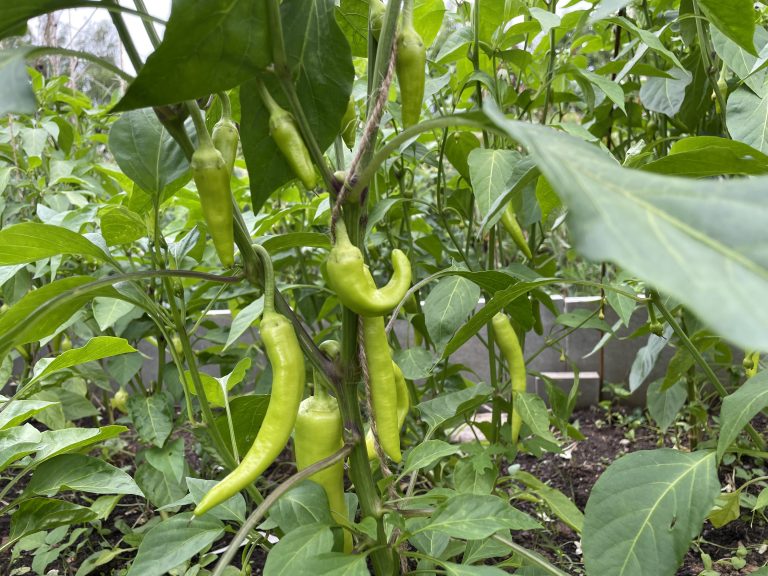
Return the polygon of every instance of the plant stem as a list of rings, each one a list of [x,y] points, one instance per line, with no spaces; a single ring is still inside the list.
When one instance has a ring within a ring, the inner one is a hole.
[[[133,67],[138,74],[143,65],[142,60],[134,43],[120,11],[122,9],[117,0],[105,0],[104,4],[113,6],[115,8],[109,10],[110,17],[117,31],[122,44],[127,53]]]
[[[198,144],[200,147],[213,148],[214,146],[213,142],[206,126],[199,106],[195,100],[188,100],[186,104],[193,121],[198,139]]]
[[[693,2],[693,6],[701,56],[707,77],[712,85],[718,104],[718,109],[721,120],[722,130],[725,137],[730,138],[726,120],[726,110],[727,102],[718,85],[717,72],[711,59],[712,48],[710,35],[708,29],[702,21],[703,17],[697,2]]]
[[[547,121],[548,111],[552,96],[552,84],[554,77],[554,71],[556,59],[555,44],[556,46],[556,28],[554,27],[549,30],[549,56],[546,75],[546,85],[545,100],[541,123],[546,125]],[[549,0],[549,8],[552,13],[556,13],[556,8],[557,0]]]
[[[217,92],[217,96],[218,96],[221,103],[222,109],[222,119],[231,119],[232,115],[231,102],[229,97],[226,91]]]
[[[155,28],[153,23],[149,19],[142,18],[143,25],[152,45],[156,49],[160,43],[160,39]],[[136,7],[137,11],[145,15],[149,14],[143,0],[134,0],[134,4]]]
[[[268,251],[260,244],[254,243],[252,246],[261,259],[263,272],[264,304],[263,309],[264,313],[273,313],[275,309],[275,279],[272,261]]]
[[[657,291],[651,291],[650,296],[653,303],[665,319],[704,373],[721,398],[724,398],[729,394],[710,366],[668,309],[664,304]],[[765,451],[765,442],[750,423],[745,428],[750,437],[760,451]]]

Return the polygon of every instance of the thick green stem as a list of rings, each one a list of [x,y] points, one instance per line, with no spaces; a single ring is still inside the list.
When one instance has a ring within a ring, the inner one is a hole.
[[[730,138],[726,120],[726,110],[727,104],[725,96],[719,88],[717,74],[710,56],[713,51],[709,31],[705,24],[707,22],[702,20],[702,16],[697,2],[693,2],[697,32],[699,40],[699,46],[702,59],[706,74],[712,85],[718,104],[718,110],[721,120],[723,134],[728,138]]]
[[[109,9],[110,17],[117,31],[122,44],[127,53],[133,67],[138,74],[143,65],[142,60],[131,37],[130,33],[121,14],[117,9],[119,5],[118,0],[105,0],[105,4],[112,5],[115,9]]]
[[[142,18],[143,25],[152,45],[156,49],[160,43],[160,39],[154,26],[153,22],[146,18]],[[143,0],[134,0],[134,4],[136,7],[137,11],[145,15],[149,14]]]

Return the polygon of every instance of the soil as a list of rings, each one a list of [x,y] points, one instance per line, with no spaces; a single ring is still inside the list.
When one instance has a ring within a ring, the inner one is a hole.
[[[593,485],[610,463],[626,453],[659,447],[658,431],[650,427],[638,412],[631,414],[620,410],[609,413],[597,408],[575,413],[574,422],[587,439],[566,446],[562,454],[548,454],[538,459],[527,455],[519,456],[516,463],[536,477],[566,494],[583,511]],[[710,555],[715,571],[706,576],[730,576],[750,574],[768,563],[768,523],[758,514],[752,520],[745,512],[739,520],[717,530],[707,522],[701,535],[689,552],[676,576],[698,576],[704,569],[702,553]],[[60,576],[73,575],[82,561],[92,552],[117,544],[123,534],[113,528],[119,521],[134,527],[146,523],[153,514],[141,498],[124,497],[104,527],[110,529],[100,533],[92,532],[88,544],[77,549],[70,548],[48,566],[48,570],[57,570]],[[514,534],[516,542],[543,555],[567,573],[576,576],[584,574],[579,538],[570,528],[555,519],[550,519],[548,530]],[[10,553],[0,554],[0,576],[10,574],[12,569],[31,565],[32,555],[25,553],[10,566]],[[205,466],[200,454],[194,451],[196,440],[190,433],[181,432],[187,447],[187,461],[197,469]],[[111,462],[118,466],[132,466],[133,454],[141,447],[134,442]],[[279,482],[291,469],[285,462],[277,462],[269,474],[270,481]],[[125,566],[125,559],[117,559],[95,570],[92,574],[107,575]],[[251,560],[254,575],[261,574],[266,554],[259,549]],[[742,470],[749,471],[765,464],[761,461],[744,460],[738,464]],[[732,479],[734,465],[721,467],[721,480],[724,485]],[[9,515],[0,515],[0,539],[9,532]],[[518,507],[532,514],[539,512],[533,504],[515,502]],[[768,419],[761,417],[753,424],[760,430],[768,430]],[[86,505],[76,494],[58,495]],[[228,535],[213,546],[213,550],[225,546],[229,539]],[[23,485],[17,485],[8,497],[13,498],[23,490]],[[668,435],[664,439],[664,445],[672,446],[674,438]],[[688,438],[677,439],[685,448]],[[741,547],[740,557],[736,551]],[[757,486],[754,495],[761,489]]]

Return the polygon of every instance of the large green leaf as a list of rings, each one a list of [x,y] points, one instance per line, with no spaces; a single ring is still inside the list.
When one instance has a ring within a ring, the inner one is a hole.
[[[82,347],[66,351],[57,357],[45,362],[40,361],[36,364],[33,377],[25,386],[29,386],[56,372],[85,363],[109,357],[135,352],[137,350],[129,345],[125,339],[111,336],[98,336],[91,339]]]
[[[25,58],[29,49],[14,49],[0,52],[0,117],[10,113],[32,115],[37,108],[37,102],[26,69]],[[4,23],[0,19],[0,30]]]
[[[22,426],[16,426],[12,428],[0,430],[0,472],[4,470],[15,461],[34,452],[37,448],[40,440],[41,434],[35,427],[30,424],[25,424]]]
[[[742,87],[730,95],[727,104],[726,115],[728,129],[733,139],[744,143],[764,153],[768,153],[768,95],[761,97],[756,95],[747,88]]]
[[[173,415],[168,405],[167,398],[163,392],[149,396],[143,396],[135,395],[130,397],[128,401],[128,410],[138,435],[143,441],[152,443],[161,448],[173,429]]]
[[[95,280],[85,276],[74,276],[52,282],[30,292],[0,316],[0,338],[3,342],[2,348],[36,341],[50,335],[84,305],[95,296],[102,296],[120,298],[120,294],[110,286],[104,286],[91,290],[84,289],[84,286]],[[50,307],[44,312],[39,312],[40,308],[56,297],[61,297],[66,300],[54,307]]]
[[[26,535],[43,530],[50,530],[57,527],[86,522],[96,519],[97,514],[89,508],[72,503],[48,498],[34,498],[22,502],[11,518],[10,536],[10,543],[15,541]],[[5,547],[9,542],[4,542]]]
[[[110,425],[99,428],[67,428],[42,432],[40,443],[33,462],[36,466],[60,454],[79,451],[86,447],[115,437],[127,430],[126,426],[116,425]]]
[[[170,135],[150,108],[123,113],[110,129],[109,138],[109,147],[120,169],[144,191],[155,194],[174,191],[182,186],[189,177],[189,164],[180,146]]]
[[[22,35],[25,31],[25,24],[30,19],[54,11],[77,7],[99,7],[101,3],[95,0],[25,0],[21,2],[3,2],[0,8],[0,39],[15,35]]]
[[[749,53],[757,55],[753,40],[755,28],[755,12],[753,0],[729,0],[725,2],[721,0],[695,0],[704,14],[716,28]]]
[[[685,453],[669,449],[636,452],[620,458],[610,465],[595,484],[586,507],[582,542],[586,570],[589,574],[619,576],[673,576],[690,545],[692,539],[698,535],[720,489],[713,452]]]
[[[62,491],[77,491],[98,494],[129,494],[143,497],[143,493],[128,474],[100,459],[81,454],[62,454],[49,460],[37,467],[25,490],[26,493],[50,497]]]
[[[753,69],[758,62],[758,57],[751,54],[730,39],[716,28],[711,28],[711,34],[713,46],[718,55],[729,68],[742,80],[747,84],[751,90],[761,97],[766,95],[768,88],[765,84],[766,71],[762,70],[753,73]],[[768,32],[762,27],[755,27],[754,43],[759,52],[768,44]]]
[[[115,109],[124,110],[181,102],[235,87],[271,63],[271,47],[268,29],[267,5],[265,0],[174,0],[171,15],[161,44],[149,58]]]
[[[58,255],[67,254],[86,256],[102,260],[107,257],[101,249],[81,235],[62,227],[34,222],[24,222],[0,230],[0,265],[7,265],[28,263]]]
[[[313,567],[314,561],[320,554],[331,552],[334,540],[330,527],[324,524],[312,523],[296,529],[285,535],[273,548],[267,558],[264,568],[264,576],[287,576],[317,574]]]
[[[295,89],[304,114],[321,150],[328,148],[340,131],[340,125],[351,94],[354,72],[349,44],[334,18],[334,2],[330,0],[286,0],[281,6],[287,55],[295,82]],[[241,133],[243,150],[250,178],[252,204],[255,212],[260,210],[267,198],[279,187],[295,177],[269,133],[269,116],[258,94],[256,80],[244,82],[241,88]],[[263,79],[271,94],[283,108],[290,109],[281,86],[269,76]]]
[[[768,305],[763,297],[768,291],[768,252],[764,251],[768,204],[764,201],[768,178],[704,182],[668,177],[622,168],[599,148],[548,128],[510,121],[489,108],[488,114],[500,128],[527,147],[552,186],[568,205],[571,231],[577,248],[587,258],[597,261],[613,261],[657,288],[682,302],[718,333],[744,348],[768,350]]]
[[[55,402],[40,400],[11,400],[7,403],[2,405],[2,410],[0,413],[0,431],[12,429],[42,411],[52,406],[60,404]]]
[[[762,410],[768,405],[768,370],[764,370],[748,380],[737,390],[724,399],[720,416],[721,428],[718,440],[717,453],[719,460],[744,427]]]
[[[750,146],[738,141],[712,136],[694,136],[677,141],[671,147],[668,155],[642,166],[642,170],[663,174],[699,178],[723,175],[752,175],[768,173],[768,156]]]
[[[439,351],[447,343],[458,328],[463,324],[467,317],[476,307],[481,294],[480,288],[472,282],[459,276],[454,275],[441,279],[428,295],[424,305],[425,322],[430,336]]]
[[[176,515],[156,525],[147,532],[141,543],[137,554],[126,576],[162,576],[214,543],[224,531],[223,523],[210,515],[205,515],[195,518],[191,512]]]
[[[485,538],[500,530],[506,529],[519,530],[531,530],[541,528],[539,524],[526,514],[510,506],[507,501],[492,495],[460,494],[449,499],[438,507],[429,522],[424,525],[419,531],[429,530],[447,534],[452,537],[470,540],[475,540]]]

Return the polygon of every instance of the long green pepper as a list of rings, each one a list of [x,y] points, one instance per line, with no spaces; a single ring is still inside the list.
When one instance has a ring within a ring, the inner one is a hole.
[[[272,386],[269,404],[261,426],[251,447],[237,467],[206,494],[194,510],[194,514],[198,516],[223,502],[255,481],[272,463],[286,446],[295,424],[305,385],[305,367],[303,354],[291,322],[284,316],[274,311],[274,278],[270,259],[264,248],[255,243],[254,248],[262,258],[265,270],[264,311],[260,326],[260,332],[272,370]]]

